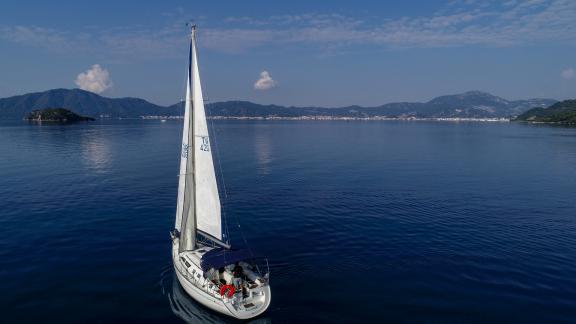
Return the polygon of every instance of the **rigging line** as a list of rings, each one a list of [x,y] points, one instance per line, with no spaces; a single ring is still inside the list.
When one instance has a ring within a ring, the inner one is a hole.
[[[224,174],[221,161],[221,157],[218,142],[215,138],[217,136],[212,136],[213,141],[215,150],[216,158],[217,162],[224,195],[224,201],[221,206],[223,207],[221,212],[224,217],[224,225],[228,242],[230,238],[227,213],[225,207],[228,200],[228,197],[226,185],[224,178]],[[254,257],[253,251],[249,247],[248,241],[242,229],[239,217],[238,217],[237,213],[233,213],[237,226],[241,236],[244,243],[245,248],[249,251],[251,256]],[[208,124],[211,129],[213,134],[215,134],[215,123],[213,118],[206,118],[209,120]],[[207,94],[207,85],[208,84],[204,83],[204,93]],[[197,56],[199,56],[197,49]]]
[[[213,141],[215,150],[216,158],[218,165],[220,175],[220,179],[222,184],[222,188],[224,195],[224,202],[221,202],[222,206],[221,211],[224,221],[225,232],[227,237],[228,243],[230,239],[227,213],[225,207],[227,203],[228,198],[226,185],[225,183],[223,170],[220,156],[221,157],[218,145],[218,143],[215,139],[216,136],[212,136]],[[234,212],[233,214],[236,220],[236,223],[245,246],[245,247],[249,252],[252,257],[254,257],[253,251],[249,247],[248,241],[246,237],[243,232],[238,215]],[[215,133],[214,119],[210,118],[208,124],[211,129],[214,135]],[[208,84],[204,83],[203,91],[204,95],[208,93],[207,89],[207,85]],[[197,63],[199,60],[199,53],[197,45],[196,49]],[[196,37],[196,42],[198,39]],[[197,65],[199,69],[199,65],[197,64]],[[225,252],[224,253],[225,258]]]
[[[213,143],[216,161],[218,165],[220,181],[222,185],[222,191],[224,195],[223,200],[221,200],[221,215],[223,216],[224,224],[224,231],[226,235],[226,239],[229,243],[230,239],[229,230],[227,219],[227,204],[228,196],[227,191],[221,160],[220,150],[219,149],[218,142],[216,139],[216,131],[213,119],[206,116],[208,123],[209,128],[214,136],[210,136],[211,140],[211,143]],[[208,93],[208,89],[206,81],[201,90],[209,99]],[[196,46],[196,50],[197,62],[200,60],[200,55],[198,50],[198,46]],[[196,41],[198,44],[198,35],[196,35]],[[205,112],[206,110],[206,104],[205,106]],[[197,67],[200,68],[198,64]]]

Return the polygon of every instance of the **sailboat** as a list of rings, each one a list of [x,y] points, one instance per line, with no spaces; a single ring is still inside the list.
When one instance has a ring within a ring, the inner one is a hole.
[[[184,119],[181,154],[175,227],[171,233],[173,262],[177,278],[185,292],[201,304],[215,311],[240,319],[249,319],[261,314],[270,306],[271,294],[267,260],[255,257],[251,250],[232,248],[223,226],[221,205],[212,154],[212,148],[208,130],[198,67],[196,40],[196,26],[192,26],[188,62]]]

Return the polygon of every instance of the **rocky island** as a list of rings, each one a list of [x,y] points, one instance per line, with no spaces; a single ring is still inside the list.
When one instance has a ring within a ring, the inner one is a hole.
[[[29,113],[24,119],[28,121],[39,122],[67,123],[83,121],[94,121],[94,118],[90,117],[81,116],[69,110],[62,108],[46,108],[48,109],[34,110]]]

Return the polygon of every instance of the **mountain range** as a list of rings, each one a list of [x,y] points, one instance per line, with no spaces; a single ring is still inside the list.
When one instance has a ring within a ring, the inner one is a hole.
[[[516,116],[532,108],[538,107],[542,108],[554,104],[557,100],[549,99],[507,100],[484,92],[476,91],[471,91],[460,94],[441,96],[426,102],[408,102],[390,103],[374,107],[351,106],[335,108],[311,107],[290,107],[275,105],[263,105],[245,101],[231,101],[211,103],[206,105],[207,115],[214,117],[295,117],[314,116],[366,118],[370,117],[431,118],[496,118]],[[94,93],[78,89],[54,89],[48,91],[32,93],[0,99],[0,119],[21,119],[32,110],[48,108],[66,108],[84,116],[118,118],[137,118],[145,116],[183,116],[183,103],[178,103],[167,107],[154,104],[140,98],[107,98]]]

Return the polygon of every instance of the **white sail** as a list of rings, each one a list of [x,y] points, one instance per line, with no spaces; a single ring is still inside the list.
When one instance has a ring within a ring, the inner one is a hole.
[[[204,235],[222,242],[221,208],[212,156],[207,124],[198,68],[195,41],[193,32],[190,53],[184,119],[184,127],[182,139],[182,146],[176,220],[175,228],[180,232],[180,251],[193,250],[196,245],[196,232],[199,231]]]
[[[189,139],[191,130],[190,130],[192,122],[191,107],[191,98],[190,69],[189,67],[186,88],[186,95],[184,117],[184,122],[182,138],[182,142],[180,164],[179,174],[178,193],[175,226],[176,230],[181,231],[181,227],[184,211],[189,209],[189,205],[185,207],[185,196],[188,168],[188,158],[190,154],[189,149]],[[189,181],[189,185],[193,187],[193,181]],[[188,203],[189,204],[191,202],[190,198]]]
[[[192,43],[192,85],[194,125],[193,127],[194,135],[194,164],[195,186],[196,218],[196,229],[211,236],[217,240],[222,241],[222,231],[221,208],[212,155],[212,149],[207,124],[198,68],[195,40]]]

